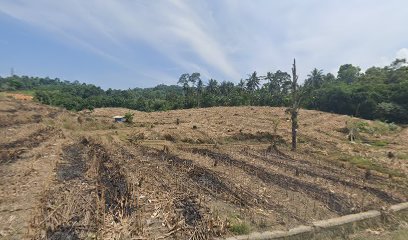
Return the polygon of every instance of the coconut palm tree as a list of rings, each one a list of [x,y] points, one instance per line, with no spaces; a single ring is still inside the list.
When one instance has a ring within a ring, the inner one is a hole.
[[[324,80],[323,70],[319,70],[315,68],[311,71],[311,73],[306,76],[308,77],[305,81],[305,86],[309,86],[313,88],[318,88],[323,84]]]
[[[259,88],[260,80],[261,79],[257,76],[257,72],[255,71],[251,74],[250,74],[248,79],[247,80],[247,89],[251,92],[253,92]]]

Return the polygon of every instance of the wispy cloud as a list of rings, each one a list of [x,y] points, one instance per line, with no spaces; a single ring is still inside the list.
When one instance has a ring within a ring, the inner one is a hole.
[[[356,64],[366,68],[392,59],[399,50],[398,56],[407,56],[406,51],[408,39],[408,29],[401,26],[405,20],[408,7],[408,2],[403,0],[380,1],[376,0],[363,0],[359,1],[343,0],[324,1],[320,0],[303,1],[299,0],[277,1],[260,0],[256,1],[245,0],[189,1],[176,0],[162,1],[116,1],[112,0],[100,1],[63,0],[59,1],[47,0],[2,0],[0,4],[0,12],[43,30],[58,40],[75,47],[79,47],[132,71],[155,84],[161,81],[175,84],[177,76],[184,72],[197,71],[208,77],[237,81],[252,71],[266,72],[280,69],[289,71],[291,62],[294,57],[298,58],[301,79],[314,67],[335,72],[339,65],[346,63]]]
[[[120,62],[128,62],[127,56],[117,52],[118,47],[123,52],[139,41],[164,55],[160,57],[168,58],[185,71],[199,71],[209,74],[209,68],[214,69],[231,78],[237,78],[238,74],[223,48],[215,38],[217,34],[206,28],[206,21],[196,14],[200,10],[191,8],[185,1],[154,2],[150,1],[141,2],[129,1],[41,1],[4,1],[0,3],[1,11],[13,17],[38,27],[44,28],[50,32],[59,34],[66,41],[76,44],[101,56],[127,67],[132,67],[132,64],[124,64]],[[135,68],[143,64],[134,62]],[[148,69],[150,66],[142,66]],[[156,68],[159,73],[160,68]]]

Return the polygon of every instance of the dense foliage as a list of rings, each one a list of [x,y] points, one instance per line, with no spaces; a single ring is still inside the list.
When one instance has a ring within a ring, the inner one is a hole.
[[[0,77],[0,91],[17,91],[28,90],[33,91],[37,100],[43,103],[63,107],[72,110],[92,109],[98,107],[122,107],[144,111],[158,111],[175,109],[201,107],[254,105],[259,106],[288,106],[290,102],[291,75],[279,70],[275,72],[268,72],[262,77],[256,71],[248,75],[247,79],[241,79],[238,84],[228,81],[219,82],[214,79],[209,79],[205,85],[199,73],[181,74],[177,85],[168,86],[164,85],[143,89],[139,88],[124,90],[102,89],[96,86],[77,82],[62,81],[58,79],[38,78],[23,76]],[[398,59],[390,65],[382,68],[372,67],[363,72],[359,67],[348,64],[340,66],[337,77],[330,73],[324,74],[322,70],[314,69],[307,77],[300,89],[302,96],[301,106],[305,108],[350,115],[370,119],[377,119],[401,123],[408,123],[408,68],[404,59]]]
[[[305,96],[303,103],[304,107],[318,110],[350,115],[368,119],[378,119],[391,122],[408,123],[408,69],[405,60],[396,60],[389,66],[383,68],[373,67],[366,70],[365,73],[361,73],[359,68],[348,64],[340,66],[337,78],[330,74],[324,75],[319,71],[315,69],[308,77],[304,84]]]

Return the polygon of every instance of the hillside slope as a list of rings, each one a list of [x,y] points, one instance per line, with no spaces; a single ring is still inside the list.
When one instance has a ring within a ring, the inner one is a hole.
[[[124,237],[185,239],[189,237],[200,239],[244,233],[253,230],[285,229],[312,221],[381,207],[407,200],[408,146],[408,129],[382,123],[350,118],[346,116],[306,110],[300,110],[299,148],[296,153],[289,150],[290,122],[283,108],[259,107],[222,107],[149,113],[134,111],[133,124],[113,123],[112,116],[126,114],[128,109],[105,108],[75,113],[26,101],[20,101],[2,97],[0,101],[0,146],[0,237],[25,238],[113,238]],[[350,143],[347,136],[350,129],[355,130],[356,140]],[[275,149],[270,147],[273,140],[278,145]]]

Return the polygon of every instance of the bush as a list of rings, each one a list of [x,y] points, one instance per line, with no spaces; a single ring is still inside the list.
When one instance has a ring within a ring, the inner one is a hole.
[[[375,121],[375,123],[373,127],[372,128],[373,133],[377,133],[384,134],[391,132],[395,132],[395,131],[399,130],[399,126],[393,123],[388,123],[380,121]]]
[[[127,123],[133,123],[133,119],[134,113],[128,112],[124,115],[124,117]]]
[[[389,123],[388,126],[390,131],[395,131],[399,130],[399,126],[394,123]]]
[[[350,121],[347,127],[350,128],[348,129],[353,128],[359,132],[363,133],[376,134],[386,134],[392,132],[398,131],[400,128],[399,126],[393,123],[388,123],[377,120],[372,124],[370,124],[366,122],[360,121]]]

